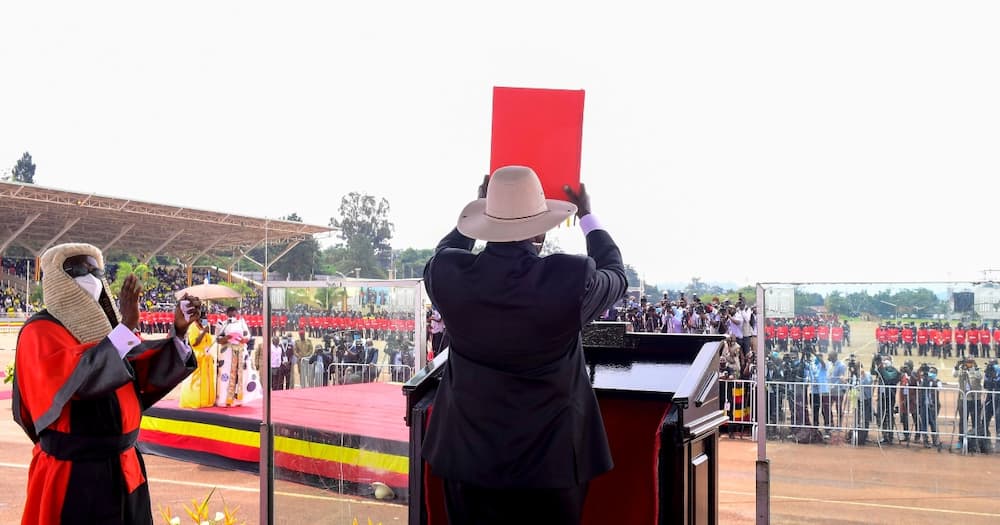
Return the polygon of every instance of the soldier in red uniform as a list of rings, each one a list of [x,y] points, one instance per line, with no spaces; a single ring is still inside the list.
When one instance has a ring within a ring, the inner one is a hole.
[[[890,323],[887,329],[887,337],[888,349],[891,355],[898,355],[898,351],[900,340],[900,330],[898,325]]]
[[[942,356],[945,358],[952,358],[952,336],[953,332],[948,322],[945,322],[939,332]],[[967,341],[968,339],[968,330],[967,332]]]
[[[838,323],[833,323],[830,329],[830,333],[832,342],[833,353],[834,352],[839,354],[842,350],[844,338],[844,331],[842,326]]]
[[[979,332],[975,324],[971,324],[969,328],[966,331],[966,338],[969,350],[969,354],[973,357],[979,357]]]
[[[814,324],[808,321],[806,321],[801,329],[801,336],[804,349],[810,353],[815,352],[816,346],[816,328]]]
[[[997,321],[994,321],[992,332],[992,340],[994,344],[996,350],[995,355],[1000,359],[1000,324],[997,323]],[[997,437],[1000,438],[1000,436]]]
[[[922,322],[917,330],[917,334],[916,338],[918,351],[919,356],[928,356],[928,330],[926,322]]]
[[[878,353],[888,355],[888,332],[886,327],[883,323],[877,326],[875,335],[877,343]]]
[[[765,349],[768,354],[774,349],[775,343],[774,339],[775,337],[775,327],[774,323],[771,319],[767,319],[765,325],[765,330],[764,328],[765,336]]]
[[[966,349],[966,329],[960,321],[953,332],[954,337],[955,349],[956,354],[960,359],[964,359],[966,355],[965,351]]]
[[[801,351],[802,347],[802,327],[797,323],[791,325],[789,329],[789,339],[792,351]]]
[[[936,322],[932,323],[928,331],[929,343],[931,354],[934,357],[941,357],[941,348],[940,325]]]
[[[828,352],[831,328],[830,324],[826,322],[821,322],[817,328],[816,334],[820,353],[824,353]]]
[[[789,335],[789,325],[783,320],[779,319],[775,329],[775,335],[779,351],[783,353],[788,351],[789,347],[788,343]]]
[[[904,355],[908,356],[912,356],[912,352],[915,333],[912,323],[909,323],[904,326],[900,332],[900,336],[904,350]]]
[[[990,358],[991,337],[991,333],[985,321],[979,329],[979,340],[981,352],[984,358]]]

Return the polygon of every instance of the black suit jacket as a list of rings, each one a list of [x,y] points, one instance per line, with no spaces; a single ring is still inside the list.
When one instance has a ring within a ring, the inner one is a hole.
[[[422,451],[436,475],[488,487],[565,488],[575,486],[613,468],[599,407],[586,371],[580,336],[581,329],[625,294],[626,279],[620,251],[606,231],[596,230],[587,235],[588,256],[558,254],[540,258],[529,242],[489,243],[480,255],[471,253],[474,241],[453,230],[439,245],[424,271],[425,286],[432,301],[441,313],[451,340],[449,356],[436,397]]]

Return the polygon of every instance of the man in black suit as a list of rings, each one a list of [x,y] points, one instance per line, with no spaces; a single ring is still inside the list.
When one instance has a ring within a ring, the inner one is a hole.
[[[545,198],[538,176],[530,168],[511,166],[500,168],[480,186],[479,197],[462,211],[457,227],[442,240],[424,270],[425,287],[448,327],[451,345],[422,450],[434,473],[444,479],[449,521],[454,524],[505,523],[579,523],[589,481],[613,467],[601,414],[586,371],[580,336],[581,329],[624,296],[627,284],[620,250],[590,212],[589,198],[582,183],[578,194],[565,187],[569,202]],[[546,232],[576,213],[586,235],[588,256],[559,254],[538,257]],[[476,238],[489,241],[482,253],[471,253]]]

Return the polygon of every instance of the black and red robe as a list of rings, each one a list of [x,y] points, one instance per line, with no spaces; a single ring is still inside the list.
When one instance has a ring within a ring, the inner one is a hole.
[[[135,446],[142,412],[168,393],[197,367],[193,354],[183,361],[172,338],[144,341],[133,347],[123,360],[108,337],[96,342],[81,343],[52,315],[43,310],[26,322],[18,337],[12,400],[13,417],[35,444],[28,477],[27,496],[21,524],[152,524],[151,506],[143,461]]]

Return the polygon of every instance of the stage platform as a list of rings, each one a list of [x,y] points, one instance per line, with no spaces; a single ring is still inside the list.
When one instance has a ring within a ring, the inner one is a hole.
[[[399,383],[364,383],[277,391],[272,393],[272,422],[274,427],[275,477],[324,488],[339,493],[373,497],[372,482],[381,482],[394,489],[396,502],[406,503],[408,498],[408,430],[404,421],[406,401]],[[259,473],[261,405],[259,401],[240,407],[179,408],[177,399],[161,401],[146,411],[141,424],[139,447],[142,452],[217,467]]]

